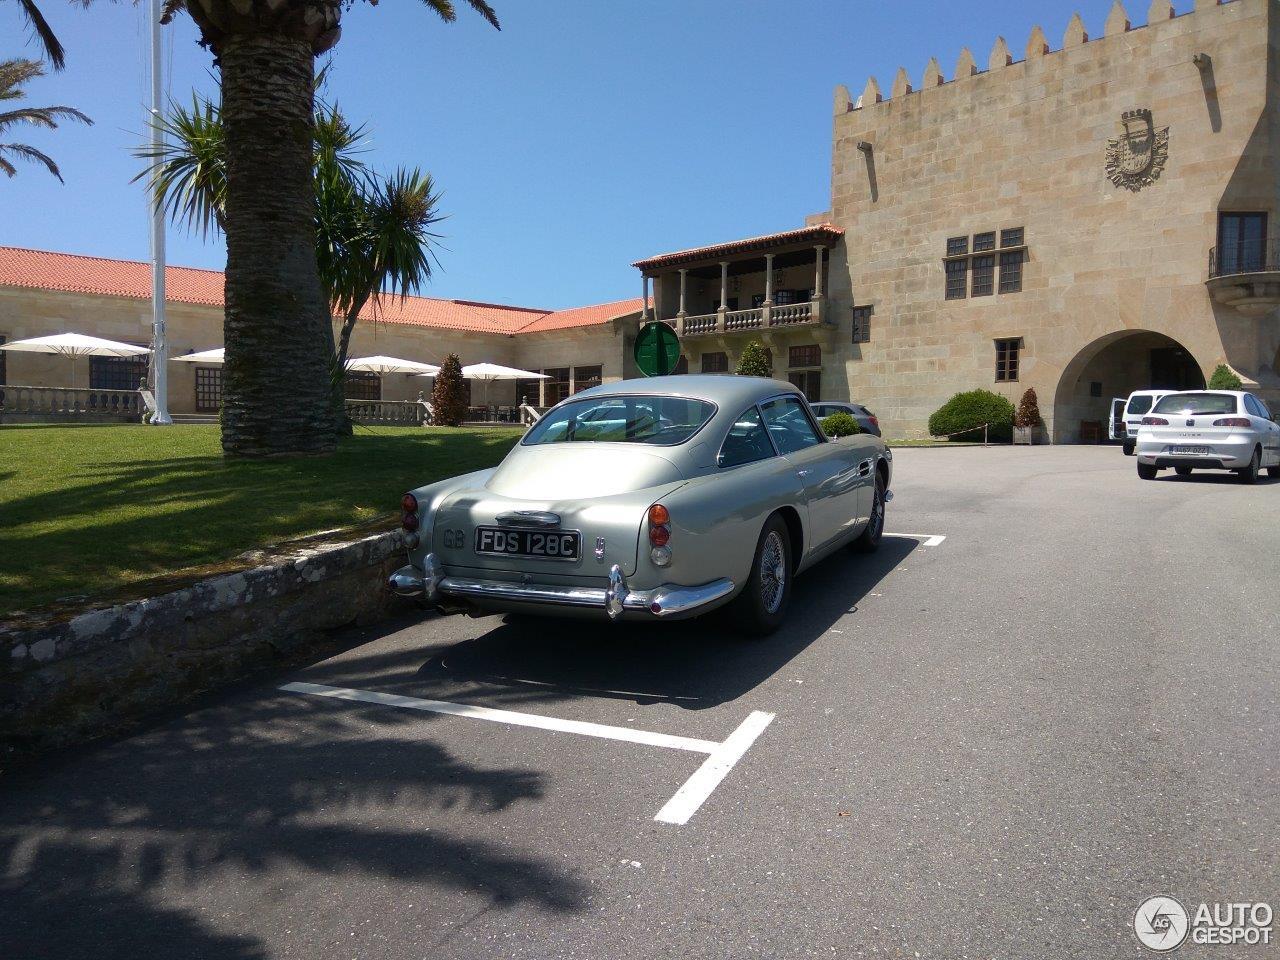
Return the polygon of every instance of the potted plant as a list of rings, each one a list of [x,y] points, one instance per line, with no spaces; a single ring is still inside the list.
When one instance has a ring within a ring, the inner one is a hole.
[[[1014,417],[1013,443],[1032,445],[1043,442],[1043,421],[1040,414],[1037,395],[1033,388],[1028,388],[1023,395]]]

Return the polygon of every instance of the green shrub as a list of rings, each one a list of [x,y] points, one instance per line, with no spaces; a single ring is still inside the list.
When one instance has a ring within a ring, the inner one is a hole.
[[[837,412],[828,416],[821,421],[821,426],[828,437],[834,438],[855,435],[861,432],[860,424],[852,415],[846,412]]]
[[[1208,383],[1208,389],[1237,391],[1243,389],[1242,379],[1225,364],[1219,364],[1215,369]]]
[[[982,424],[990,424],[989,438],[993,440],[1011,441],[1014,412],[1013,405],[1007,398],[987,390],[978,389],[972,391],[957,393],[929,418],[928,428],[932,436],[939,437],[969,431],[954,439],[964,441],[982,438]]]
[[[736,368],[736,374],[742,376],[750,376],[770,378],[773,376],[772,359],[768,351],[759,340],[753,340],[744,347]]]
[[[449,354],[442,363],[440,371],[435,378],[431,396],[433,423],[438,426],[460,426],[466,418],[467,410],[465,383],[462,373],[460,361],[456,354]]]

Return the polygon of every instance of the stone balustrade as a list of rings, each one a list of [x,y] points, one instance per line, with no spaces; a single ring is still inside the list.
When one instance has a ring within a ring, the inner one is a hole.
[[[823,297],[799,303],[782,305],[768,305],[752,308],[678,317],[673,322],[681,337],[709,336],[748,332],[761,329],[821,324]]]
[[[0,389],[0,419],[9,422],[139,422],[144,408],[140,392],[136,390],[101,390],[97,389],[15,385],[2,385]]]
[[[346,414],[353,423],[376,425],[422,426],[427,420],[429,409],[426,403],[419,401],[350,400],[345,401]]]

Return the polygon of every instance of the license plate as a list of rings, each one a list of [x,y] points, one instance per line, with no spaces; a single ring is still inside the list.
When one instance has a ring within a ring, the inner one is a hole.
[[[521,530],[482,526],[476,529],[475,553],[486,555],[527,557],[563,560],[576,560],[579,554],[580,536],[579,532]]]
[[[1205,446],[1195,445],[1172,445],[1169,453],[1177,455],[1205,455],[1209,453],[1209,448]]]

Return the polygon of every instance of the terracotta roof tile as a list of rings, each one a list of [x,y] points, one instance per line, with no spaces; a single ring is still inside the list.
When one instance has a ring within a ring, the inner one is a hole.
[[[411,296],[405,298],[385,297],[379,309],[367,305],[361,317],[388,323],[513,335],[524,331],[556,329],[602,323],[619,315],[639,310],[639,299],[561,311],[511,306],[472,301]],[[21,287],[149,300],[151,294],[150,265],[146,263],[0,246],[0,286]],[[166,301],[215,307],[223,305],[223,274],[219,271],[173,266],[166,268]]]
[[[833,244],[844,235],[843,229],[829,223],[811,225],[793,230],[667,253],[634,262],[632,266],[645,271],[677,264],[715,258],[753,250],[764,250],[777,246],[808,241]]]

